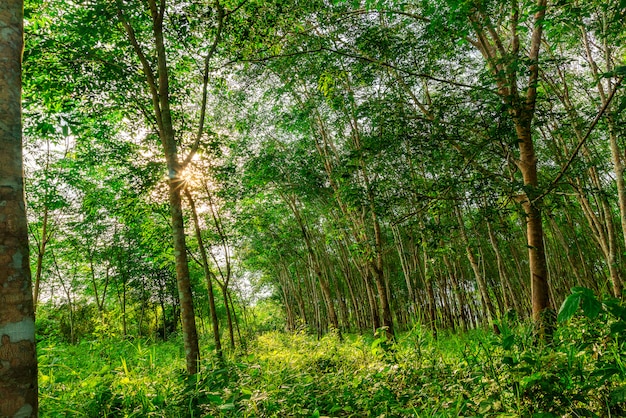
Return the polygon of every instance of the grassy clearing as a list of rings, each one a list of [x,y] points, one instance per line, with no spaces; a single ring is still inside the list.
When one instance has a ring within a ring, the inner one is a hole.
[[[626,351],[621,335],[612,335],[608,323],[577,317],[573,323],[558,330],[551,344],[536,345],[529,327],[518,326],[514,329],[502,326],[503,333],[498,336],[478,330],[464,335],[441,335],[435,340],[429,332],[418,328],[401,336],[397,344],[385,349],[386,340],[347,335],[343,341],[331,334],[319,340],[304,334],[267,333],[259,336],[249,347],[248,353],[229,357],[224,364],[204,359],[201,373],[194,378],[185,377],[181,342],[122,341],[111,339],[68,345],[47,341],[39,343],[41,399],[41,416],[96,417],[375,417],[411,417],[491,416],[496,417],[623,416],[626,397]]]

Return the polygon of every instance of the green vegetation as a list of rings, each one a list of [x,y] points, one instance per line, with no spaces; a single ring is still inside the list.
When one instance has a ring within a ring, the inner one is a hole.
[[[400,336],[396,343],[389,343],[382,332],[378,338],[347,335],[341,340],[335,332],[318,339],[304,333],[264,332],[251,341],[247,351],[229,355],[222,363],[214,359],[203,359],[198,375],[187,376],[179,336],[166,342],[141,339],[124,339],[102,336],[71,345],[50,338],[38,343],[39,354],[42,416],[99,417],[321,417],[439,417],[470,416],[501,417],[622,416],[626,411],[626,309],[612,300],[585,302],[583,297],[582,307],[586,317],[564,308],[562,318],[569,321],[560,325],[550,343],[536,341],[532,327],[505,320],[499,322],[500,335],[478,330],[461,335],[442,333],[435,339],[429,330],[418,326]],[[570,305],[578,304],[580,298],[570,298]]]
[[[0,243],[0,417],[37,417],[38,376],[42,415],[129,416],[551,416],[623,416],[626,253],[626,0],[0,0]]]

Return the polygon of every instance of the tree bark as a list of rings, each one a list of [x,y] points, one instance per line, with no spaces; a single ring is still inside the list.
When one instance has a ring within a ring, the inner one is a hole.
[[[0,151],[0,246],[0,416],[11,417],[36,417],[38,412],[38,391],[33,298],[29,257],[28,232],[24,196],[22,156],[21,91],[21,64],[23,45],[23,0],[3,0],[0,4]]]

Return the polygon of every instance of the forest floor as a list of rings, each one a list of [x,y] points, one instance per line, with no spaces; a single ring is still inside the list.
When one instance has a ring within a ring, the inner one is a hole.
[[[529,326],[501,326],[502,334],[498,335],[484,331],[434,336],[430,331],[418,327],[400,336],[396,344],[389,344],[383,339],[347,335],[342,339],[333,333],[320,339],[301,333],[292,334],[273,332],[261,334],[249,343],[246,351],[228,355],[223,364],[212,358],[203,360],[201,371],[196,377],[185,376],[182,342],[176,338],[163,342],[106,338],[71,345],[50,339],[38,342],[41,417],[442,417],[465,416],[529,417],[626,416],[626,346],[599,320],[575,319],[557,329],[552,343],[538,343]],[[209,357],[210,343],[204,340],[205,357]]]

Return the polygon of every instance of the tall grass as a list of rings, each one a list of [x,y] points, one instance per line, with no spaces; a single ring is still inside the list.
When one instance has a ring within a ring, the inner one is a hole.
[[[399,337],[397,343],[391,344],[383,338],[328,335],[318,340],[303,333],[290,334],[271,332],[261,335],[251,343],[247,354],[231,355],[222,363],[210,358],[203,360],[200,374],[191,378],[185,375],[181,341],[123,340],[108,338],[71,345],[48,340],[39,344],[41,399],[41,416],[46,417],[368,417],[424,417],[491,416],[496,417],[623,416],[626,394],[626,353],[622,335],[611,334],[605,318],[591,319],[580,317],[558,330],[551,344],[536,342],[531,327],[500,323],[501,335],[477,330],[463,335],[442,334],[436,339],[427,331],[419,327]]]

